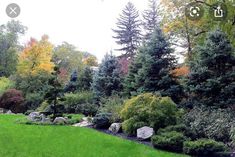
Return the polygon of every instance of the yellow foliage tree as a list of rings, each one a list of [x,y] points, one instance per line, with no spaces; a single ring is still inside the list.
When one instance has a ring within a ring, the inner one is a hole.
[[[17,71],[19,75],[34,75],[41,71],[45,71],[49,73],[53,71],[54,64],[52,61],[51,63],[53,46],[48,40],[48,36],[44,35],[41,39],[42,40],[38,41],[32,38],[30,40],[19,57],[19,62],[18,66]]]

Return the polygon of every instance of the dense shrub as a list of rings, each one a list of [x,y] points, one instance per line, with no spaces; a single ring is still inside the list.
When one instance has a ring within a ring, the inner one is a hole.
[[[140,128],[148,125],[147,123],[142,121],[138,121],[135,117],[131,117],[133,118],[128,118],[130,119],[126,120],[122,123],[122,127],[123,131],[129,135],[135,135],[137,131],[137,129],[138,129]]]
[[[95,104],[80,104],[82,105],[78,105],[75,111],[77,113],[81,113],[86,116],[95,116],[98,110],[98,106]]]
[[[159,128],[162,128],[171,125],[175,125],[177,120],[177,114],[178,110],[175,103],[168,97],[162,97],[149,93],[145,93],[128,100],[125,102],[124,107],[121,112],[121,116],[124,121],[123,127],[126,132],[130,133],[135,133],[136,130],[132,130],[136,128],[134,127],[140,124],[138,123],[144,124],[148,126],[153,127],[156,132]],[[126,130],[128,127],[129,129],[127,130]],[[129,130],[131,128],[133,129]]]
[[[101,99],[101,102],[100,107],[98,113],[110,113],[111,115],[111,121],[112,123],[116,122],[120,122],[121,121],[121,117],[120,114],[121,110],[123,107],[124,100],[118,96],[114,95],[115,96],[112,96],[106,99]]]
[[[14,87],[14,83],[9,79],[5,77],[0,77],[0,95],[2,95],[6,90]]]
[[[198,108],[196,107],[184,116],[184,123],[187,125],[194,134],[195,138],[209,138],[214,139],[217,141],[221,141],[226,142],[230,141],[230,134],[232,129],[235,125],[234,119],[235,115],[229,110],[221,109],[208,109]]]
[[[226,150],[226,149],[225,145],[221,142],[217,142],[213,140],[209,139],[200,139],[196,141],[188,141],[184,142],[184,144],[183,149],[186,154],[201,156],[207,156],[212,155],[218,152],[222,152]]]
[[[63,103],[67,106],[76,106],[77,104],[92,103],[93,99],[93,94],[91,92],[85,91],[84,92],[74,93],[76,94],[70,93],[65,94],[65,101]]]
[[[26,106],[28,110],[34,110],[38,108],[43,101],[44,96],[43,95],[42,93],[28,93],[25,98],[25,106]]]
[[[111,116],[111,114],[107,113],[99,113],[101,114],[97,114],[94,118],[93,121],[95,128],[103,129],[107,129],[111,124],[110,118]]]
[[[0,108],[8,109],[15,113],[21,113],[25,111],[25,106],[23,105],[24,99],[22,92],[18,90],[14,89],[8,89],[7,91],[3,93],[3,94],[0,98]]]
[[[65,94],[65,101],[63,103],[65,107],[67,112],[70,113],[82,113],[86,115],[95,115],[97,111],[97,105],[93,105],[93,94],[91,92],[85,91],[84,92],[74,93],[69,93]]]
[[[175,131],[170,131],[172,132],[165,132],[158,135],[153,136],[151,140],[154,147],[158,148],[172,151],[181,152],[183,149],[183,144],[187,139],[183,134]]]
[[[161,134],[161,133],[174,131],[182,133],[186,136],[191,138],[194,134],[186,125],[182,124],[177,124],[179,125],[174,125],[168,126],[164,128],[159,129],[157,133],[157,134]]]

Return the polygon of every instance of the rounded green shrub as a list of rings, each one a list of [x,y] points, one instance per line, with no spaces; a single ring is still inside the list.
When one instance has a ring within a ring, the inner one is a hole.
[[[183,143],[188,139],[183,135],[184,134],[179,132],[173,131],[169,132],[165,132],[158,135],[153,136],[151,139],[152,143],[154,147],[162,149],[167,150],[173,151],[180,152],[183,150]]]
[[[111,114],[107,113],[99,113],[101,114],[97,114],[94,118],[93,121],[95,128],[101,129],[105,129],[109,128],[111,124],[110,119],[111,118]]]
[[[170,125],[175,125],[177,120],[177,114],[178,110],[176,104],[168,97],[162,97],[149,93],[145,93],[132,98],[128,100],[124,103],[124,107],[121,112],[121,117],[124,121],[123,126],[125,132],[129,134],[131,133],[132,134],[136,132],[136,126],[140,124],[138,123],[144,124],[148,126],[153,127],[156,132],[159,128],[163,128]]]
[[[188,141],[184,142],[183,147],[183,149],[184,153],[192,155],[201,156],[209,156],[219,152],[224,152],[226,149],[225,145],[221,142],[218,142],[211,139],[199,139],[195,141]]]

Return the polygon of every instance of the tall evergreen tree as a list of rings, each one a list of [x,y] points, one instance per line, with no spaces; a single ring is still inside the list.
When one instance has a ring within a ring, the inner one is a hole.
[[[93,70],[89,67],[85,67],[80,74],[78,78],[78,86],[79,90],[84,91],[90,90],[92,82],[93,76]]]
[[[49,89],[45,96],[45,100],[47,100],[50,105],[51,103],[51,108],[53,112],[53,117],[54,119],[57,115],[58,117],[58,101],[61,100],[59,101],[64,101],[63,94],[63,90],[64,90],[60,82],[59,81],[58,76],[60,72],[58,67],[54,67],[54,71],[51,73],[52,75],[50,79],[49,80]],[[59,114],[61,114],[60,112]]]
[[[235,61],[234,50],[232,46],[225,33],[219,30],[216,30],[209,33],[206,40],[204,45],[197,47],[195,51],[198,57],[191,63],[191,70],[188,85],[190,93],[190,103],[195,104],[209,106],[223,107],[227,107],[231,105],[235,105]]]
[[[150,39],[151,37],[151,35],[156,27],[158,27],[160,22],[160,13],[157,2],[156,0],[149,0],[149,9],[145,10],[143,14],[143,20],[144,18],[143,23],[144,29],[146,34],[145,35],[145,39]]]
[[[117,25],[117,29],[112,30],[116,33],[116,36],[112,37],[115,38],[117,40],[116,43],[123,47],[117,50],[124,51],[125,51],[125,55],[129,56],[127,57],[132,57],[134,56],[139,45],[141,40],[141,23],[139,19],[139,14],[134,5],[130,2],[128,2],[128,3],[123,10],[122,13],[118,19]]]
[[[116,92],[120,92],[122,89],[122,79],[120,70],[119,65],[117,60],[114,56],[110,55],[107,54],[99,67],[99,69],[94,76],[92,86],[93,91],[98,101],[101,97],[103,97],[110,96]]]
[[[130,68],[130,73],[126,80],[127,81],[125,85],[130,84],[128,85],[134,84],[137,89],[135,89],[137,93],[148,92],[160,92],[164,96],[171,96],[174,101],[179,102],[180,98],[182,94],[182,88],[178,83],[175,77],[171,74],[171,70],[175,67],[175,59],[172,54],[172,50],[168,42],[165,38],[161,30],[157,28],[153,33],[150,40],[146,42],[146,43],[140,50],[137,56],[137,60],[134,63],[134,67]]]

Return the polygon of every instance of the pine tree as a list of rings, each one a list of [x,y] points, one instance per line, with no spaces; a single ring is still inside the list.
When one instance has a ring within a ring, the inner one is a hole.
[[[117,25],[117,29],[112,30],[116,33],[116,36],[112,37],[115,38],[117,40],[116,43],[123,47],[117,50],[124,51],[125,51],[125,55],[129,57],[133,57],[136,52],[136,51],[139,46],[141,39],[141,23],[139,19],[139,14],[134,5],[130,2],[127,3],[129,4],[127,4],[122,12],[122,13],[118,19]]]
[[[114,56],[110,55],[107,54],[99,67],[99,69],[96,73],[93,79],[92,88],[97,100],[98,100],[102,97],[110,96],[116,92],[120,92],[122,89],[122,79],[120,70],[119,65],[117,60]]]
[[[78,86],[77,82],[78,78],[78,74],[76,70],[71,74],[70,79],[70,81],[68,83],[65,88],[65,92],[72,92],[76,91],[78,87],[76,86]]]
[[[225,33],[219,30],[216,30],[209,33],[206,40],[204,45],[197,47],[195,51],[197,53],[198,57],[192,62],[190,66],[191,70],[189,79],[188,84],[190,95],[189,103],[199,105],[211,106],[222,107],[226,107],[231,106],[235,104],[235,57],[233,53],[233,48]]]
[[[146,33],[145,35],[145,39],[150,39],[151,37],[151,35],[155,29],[155,28],[159,26],[160,20],[160,12],[158,7],[157,2],[156,0],[149,0],[149,9],[145,10],[143,14],[143,25]]]
[[[130,84],[135,85],[136,89],[135,89],[137,93],[150,92],[160,92],[164,96],[170,96],[175,102],[179,102],[182,92],[182,88],[178,83],[176,79],[170,72],[175,66],[175,59],[172,54],[172,50],[168,42],[165,38],[161,30],[157,28],[153,33],[150,40],[146,42],[146,43],[140,50],[137,56],[137,59],[130,71],[129,75],[126,79],[127,83],[124,85]],[[130,87],[126,87],[130,92]]]
[[[53,111],[53,118],[55,118],[57,116],[58,112],[57,107],[58,109],[58,103],[59,99],[61,101],[65,100],[63,98],[63,92],[64,88],[63,90],[61,83],[59,81],[58,77],[59,73],[59,69],[58,67],[54,67],[54,71],[51,73],[52,75],[50,79],[49,80],[49,89],[45,96],[45,101],[46,99],[48,103],[51,104],[51,107]]]
[[[83,91],[87,91],[90,90],[92,82],[93,76],[93,70],[89,67],[85,67],[82,71],[78,78],[78,86],[79,90]]]

